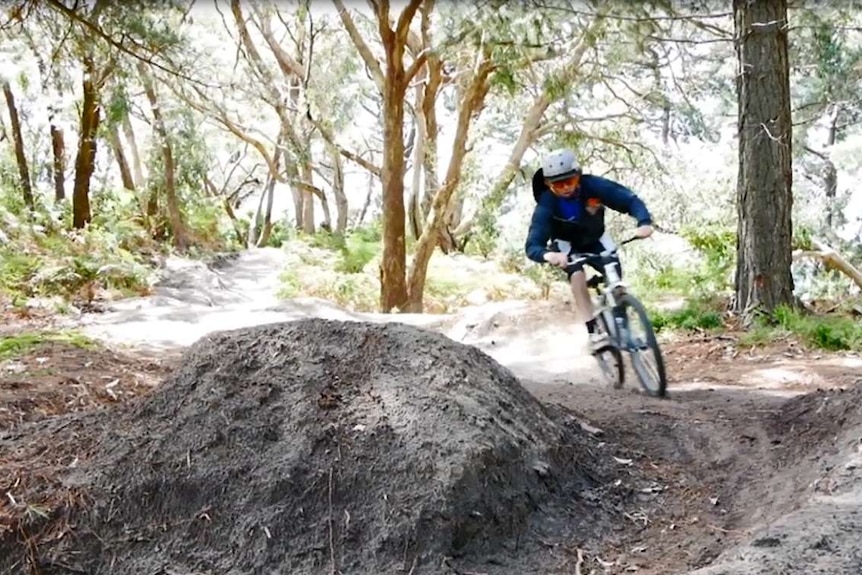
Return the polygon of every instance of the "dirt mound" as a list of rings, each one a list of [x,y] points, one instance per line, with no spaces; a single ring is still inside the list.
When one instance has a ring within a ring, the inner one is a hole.
[[[506,370],[477,349],[454,342],[441,335],[401,324],[373,324],[310,319],[214,334],[191,346],[178,370],[152,394],[116,411],[45,422],[42,429],[67,456],[53,485],[75,495],[64,512],[43,513],[15,538],[8,532],[0,546],[0,572],[22,570],[21,564],[37,564],[40,571],[186,573],[267,572],[421,573],[479,569],[485,573],[548,572],[552,549],[610,539],[627,494],[612,482],[613,469],[594,456],[593,446],[574,420],[542,405]],[[0,447],[22,450],[27,435],[19,429],[16,436],[0,437]]]

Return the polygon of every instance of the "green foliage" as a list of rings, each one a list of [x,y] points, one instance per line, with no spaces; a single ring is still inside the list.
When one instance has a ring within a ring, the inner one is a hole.
[[[48,343],[62,343],[82,349],[92,349],[97,346],[94,341],[79,332],[68,330],[62,331],[50,331],[28,332],[0,337],[0,359],[7,359],[18,356],[32,349]]]
[[[774,313],[773,317],[765,320],[766,325],[778,328],[797,335],[806,343],[814,347],[830,351],[843,350],[850,350],[857,351],[862,350],[862,324],[855,318],[839,314],[828,314],[818,315],[804,312],[785,306],[780,306]]]
[[[638,290],[642,292],[660,291],[676,293],[691,299],[708,299],[717,294],[727,293],[732,287],[732,271],[735,263],[736,235],[735,231],[719,225],[704,225],[686,228],[680,233],[698,253],[700,259],[695,263],[682,265],[672,258],[655,255],[644,262],[646,264],[637,276]]]
[[[713,302],[702,300],[688,300],[682,308],[671,310],[663,310],[650,305],[648,311],[650,319],[656,332],[660,332],[667,329],[684,330],[714,330],[722,328],[724,324],[721,312]]]
[[[30,237],[23,237],[0,248],[0,288],[15,299],[58,295],[65,297],[91,299],[96,290],[110,290],[125,295],[135,295],[145,292],[148,288],[149,269],[132,253],[120,247],[116,237],[112,233],[93,227],[84,232],[70,232],[56,236],[36,234]]]
[[[337,272],[352,274],[362,273],[367,264],[377,256],[382,247],[382,239],[380,222],[376,222],[371,225],[355,229],[342,235],[323,230],[316,233],[308,238],[310,245],[317,248],[336,251],[339,255],[335,268]]]
[[[698,284],[707,289],[714,288],[719,290],[726,287],[728,275],[735,263],[737,236],[736,230],[716,225],[707,224],[683,229],[682,235],[704,258]]]
[[[294,298],[304,296],[313,296],[333,302],[348,309],[358,311],[377,311],[379,288],[375,279],[368,274],[360,273],[326,273],[317,266],[311,266],[316,270],[301,269],[295,266],[290,266],[281,274],[280,279],[282,285],[277,297],[284,298]]]
[[[831,351],[839,351],[843,350],[858,351],[862,350],[862,324],[850,314],[841,312],[819,313],[809,312],[780,305],[771,316],[760,316],[739,341],[740,345],[753,346],[763,345],[780,338],[795,336],[811,347]]]
[[[377,255],[380,250],[380,242],[369,242],[356,235],[351,234],[347,238],[344,246],[341,251],[341,257],[336,267],[336,271],[347,273],[360,273],[364,270],[366,265]]]
[[[93,206],[98,214],[86,229],[68,231],[60,225],[65,221],[64,210],[48,209],[40,203],[24,222],[2,207],[16,204],[14,191],[0,195],[0,219],[7,240],[0,247],[0,289],[15,301],[20,302],[32,297],[59,296],[63,298],[90,300],[98,291],[105,290],[125,295],[135,295],[149,290],[150,269],[144,262],[157,248],[144,229],[128,216],[130,199],[114,193],[95,194],[93,198]]]

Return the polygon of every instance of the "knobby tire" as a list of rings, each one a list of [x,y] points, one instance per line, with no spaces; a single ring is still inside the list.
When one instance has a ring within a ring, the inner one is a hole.
[[[644,361],[639,355],[647,350],[629,352],[633,368],[644,390],[650,395],[658,397],[665,397],[667,389],[666,371],[663,359],[652,324],[644,307],[637,297],[631,294],[626,294],[621,299],[619,303],[621,311],[625,312],[627,307],[631,307],[637,315],[640,322],[644,329],[647,348],[652,352],[656,371],[658,376],[657,389],[653,388],[644,381],[642,370],[638,368],[637,362]]]
[[[617,337],[611,326],[608,322],[607,313],[604,312],[597,315],[597,326],[607,334],[613,346],[598,353],[594,354],[606,378],[613,378],[611,382],[614,389],[619,389],[624,385],[625,377],[625,369],[622,356],[622,353],[617,344]],[[613,362],[617,363],[614,369]],[[617,373],[611,373],[612,370]]]

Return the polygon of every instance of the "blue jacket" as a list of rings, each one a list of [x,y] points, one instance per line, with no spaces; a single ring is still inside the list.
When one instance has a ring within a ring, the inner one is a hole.
[[[605,231],[604,219],[606,207],[631,216],[636,220],[638,226],[652,224],[652,218],[643,201],[631,190],[611,180],[595,175],[583,174],[576,194],[570,198],[562,198],[555,195],[546,187],[540,169],[533,177],[533,192],[536,202],[525,244],[526,255],[531,260],[542,263],[544,254],[549,251],[548,244],[551,239],[569,241],[575,249],[588,251],[597,243]],[[595,213],[586,210],[588,203]]]

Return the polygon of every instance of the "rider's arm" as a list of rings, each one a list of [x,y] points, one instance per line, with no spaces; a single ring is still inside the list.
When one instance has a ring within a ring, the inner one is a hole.
[[[525,244],[525,251],[528,258],[533,261],[540,263],[545,263],[544,255],[550,251],[547,247],[551,232],[551,226],[553,214],[553,196],[549,193],[543,193],[540,197],[534,209]]]
[[[638,226],[649,225],[653,224],[651,215],[643,201],[630,189],[618,183],[600,176],[585,174],[582,177],[582,189],[600,199],[604,205],[618,212],[628,214],[636,220]]]

